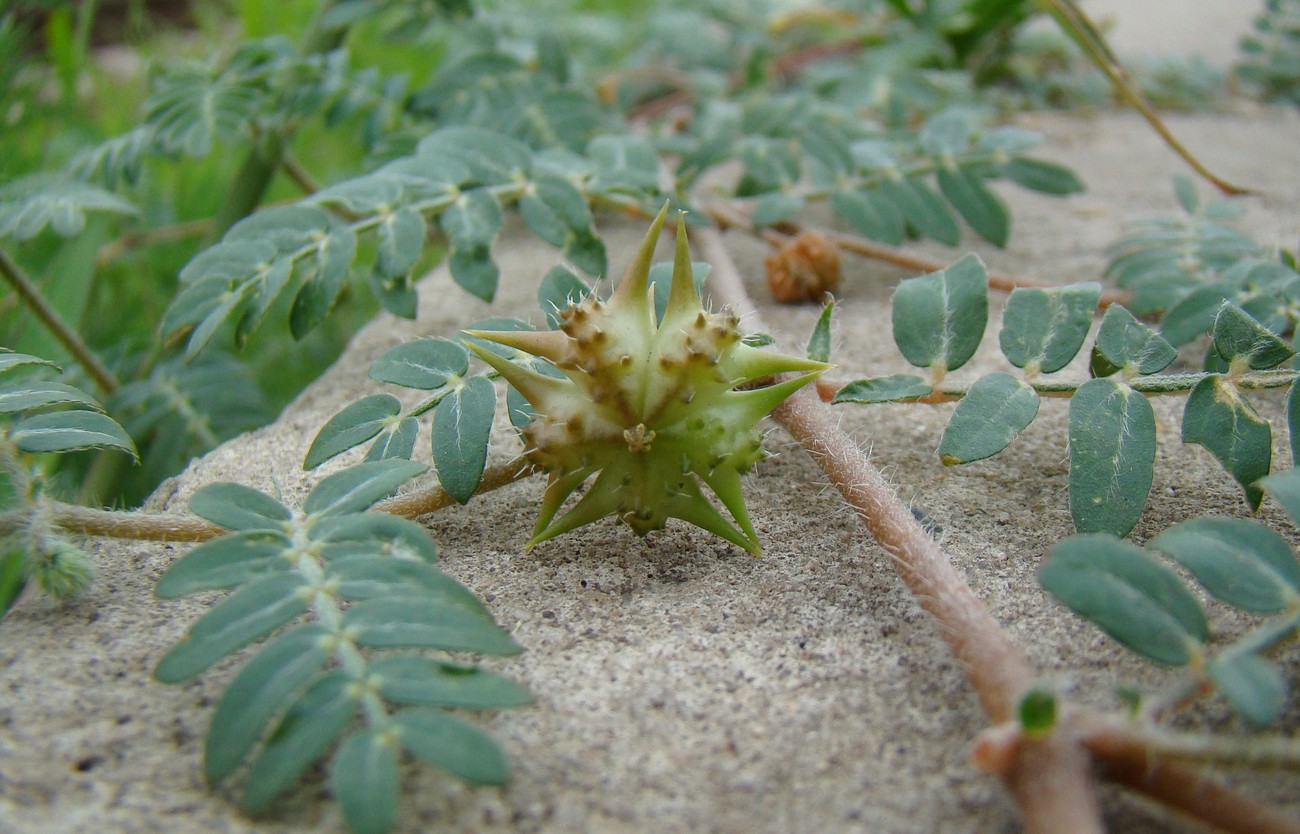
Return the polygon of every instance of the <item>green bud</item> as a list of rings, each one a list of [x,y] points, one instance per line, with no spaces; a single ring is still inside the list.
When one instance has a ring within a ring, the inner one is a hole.
[[[78,596],[86,590],[93,580],[94,570],[89,558],[81,549],[65,541],[57,541],[48,551],[29,554],[29,566],[30,576],[45,593],[57,600],[65,600]]]

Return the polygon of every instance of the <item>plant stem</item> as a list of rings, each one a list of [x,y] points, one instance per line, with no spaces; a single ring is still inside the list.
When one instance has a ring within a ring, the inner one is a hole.
[[[1202,380],[1223,374],[1207,372],[1182,374],[1156,374],[1131,378],[1125,381],[1128,386],[1147,396],[1182,394],[1192,390]],[[1243,390],[1260,390],[1291,386],[1300,376],[1300,370],[1278,369],[1246,373],[1232,379],[1235,385]],[[1025,380],[1040,396],[1069,398],[1089,380],[1050,380]],[[975,383],[944,385],[927,396],[897,401],[909,403],[937,404],[957,401],[965,397]],[[831,401],[848,383],[818,380],[817,391],[823,401]]]
[[[782,232],[771,228],[755,231],[747,217],[734,206],[714,204],[707,208],[708,213],[723,228],[736,228],[761,237],[775,248],[785,245],[791,237],[805,231],[813,231],[846,251],[924,274],[938,271],[947,267],[950,263],[903,249],[878,243],[857,235],[805,227],[793,222],[782,222]],[[1051,288],[1059,285],[1046,281],[1013,276],[991,270],[988,274],[989,287],[1000,291],[1009,292],[1019,287],[1036,288]],[[1103,308],[1116,303],[1125,303],[1131,295],[1125,291],[1104,289],[1097,306]]]
[[[890,554],[893,564],[921,606],[935,617],[943,636],[964,669],[987,715],[997,724],[1011,719],[1021,694],[1032,684],[1035,676],[1023,654],[974,595],[939,546],[927,534],[882,475],[860,452],[854,441],[840,430],[837,417],[808,389],[801,390],[776,409],[772,416],[796,438],[828,476],[882,547]],[[1103,830],[1085,752],[1066,735],[1056,732],[1044,739],[1025,742],[1004,777],[1020,807],[1027,832]],[[762,329],[757,311],[745,292],[733,263],[716,230],[704,229],[696,232],[705,260],[713,264],[712,290],[753,328]]]
[[[45,299],[36,285],[8,255],[4,250],[0,248],[0,272],[24,303],[31,309],[38,319],[83,368],[103,393],[110,395],[116,392],[120,384],[110,370],[103,365],[81,338],[62,318],[58,312]]]
[[[90,536],[155,541],[190,542],[206,541],[226,533],[225,529],[193,515],[104,510],[49,500],[49,521],[67,531]],[[427,514],[457,503],[437,483],[376,503],[370,510],[411,518]],[[475,494],[483,494],[538,473],[530,464],[515,461],[488,468]],[[0,514],[0,535],[18,528],[24,517],[13,511]]]

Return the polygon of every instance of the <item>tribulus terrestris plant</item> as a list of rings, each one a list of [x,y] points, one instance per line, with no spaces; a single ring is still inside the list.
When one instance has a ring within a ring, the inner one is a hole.
[[[1273,472],[1272,427],[1250,403],[1259,389],[1288,387],[1290,452],[1297,461],[1296,254],[1267,252],[1231,225],[1234,204],[1202,201],[1189,178],[1174,183],[1185,216],[1139,219],[1110,252],[1109,289],[1094,281],[1055,287],[989,272],[976,255],[937,261],[902,247],[923,237],[956,247],[965,228],[997,247],[1009,241],[1014,220],[992,180],[1059,197],[1084,188],[1070,169],[1029,155],[1042,137],[994,115],[1043,98],[1015,61],[1024,22],[1044,13],[1202,176],[1228,194],[1239,193],[1179,147],[1086,15],[1071,1],[876,3],[782,11],[714,4],[657,4],[638,19],[576,14],[563,3],[519,10],[469,2],[319,1],[300,41],[252,37],[205,61],[164,63],[152,77],[137,126],[72,152],[63,168],[12,176],[0,192],[0,270],[23,311],[0,354],[0,614],[14,610],[29,587],[68,600],[94,581],[84,536],[198,542],[159,577],[159,599],[224,591],[154,667],[158,681],[181,683],[254,646],[213,707],[201,768],[210,785],[242,780],[241,810],[260,813],[326,758],[328,786],[352,832],[383,832],[395,825],[404,752],[474,784],[504,784],[510,773],[504,752],[486,732],[452,712],[526,706],[528,691],[478,660],[523,649],[473,592],[441,571],[428,527],[410,520],[537,473],[548,479],[527,548],[612,516],[643,536],[681,519],[757,556],[762,548],[744,501],[742,476],[764,456],[762,420],[769,414],[803,446],[882,545],[965,669],[994,727],[977,736],[973,762],[1007,782],[1031,830],[1096,830],[1092,761],[1128,787],[1229,831],[1296,827],[1276,810],[1204,779],[1199,762],[1295,767],[1300,752],[1286,739],[1170,731],[1169,715],[1198,695],[1216,693],[1251,726],[1275,724],[1289,702],[1287,671],[1267,655],[1300,629],[1300,562],[1284,538],[1253,520],[1200,517],[1176,524],[1141,546],[1127,542],[1150,496],[1157,430],[1148,396],[1183,395],[1182,440],[1206,447],[1240,485],[1251,510],[1270,495],[1300,522],[1296,471]],[[1096,715],[1044,683],[880,474],[838,427],[832,407],[957,403],[936,451],[952,467],[998,455],[1036,418],[1043,397],[1069,398],[1069,507],[1078,534],[1053,546],[1039,576],[1044,589],[1138,655],[1179,671],[1163,692],[1124,691],[1121,711]],[[365,297],[397,316],[417,315],[416,276],[444,256],[454,282],[483,302],[523,276],[501,274],[492,251],[509,212],[564,259],[537,288],[545,326],[499,317],[465,325],[460,335],[405,341],[373,359],[370,379],[420,393],[413,405],[386,391],[362,397],[321,426],[302,461],[307,470],[365,447],[364,458],[321,478],[298,506],[237,483],[199,489],[183,516],[92,509],[63,499],[105,504],[142,494],[202,451],[270,416],[267,381],[285,372],[294,341],[319,339]],[[891,304],[895,343],[917,373],[880,375],[831,365],[832,293],[850,252],[909,268]],[[828,300],[802,358],[774,351],[718,233],[729,227],[770,244],[769,280],[789,300]],[[40,14],[0,12],[0,50],[30,49],[23,28],[40,21],[65,100],[74,103],[97,10],[94,3]],[[175,241],[203,240],[165,256],[166,304],[123,324],[86,316],[85,298]],[[1240,75],[1269,97],[1292,98],[1290,5],[1269,0]],[[223,162],[219,150],[242,155],[200,221],[164,226],[163,183]],[[598,227],[609,212],[649,222],[646,238],[612,291],[594,290],[610,259]],[[949,376],[975,357],[989,320],[989,292],[1007,292],[998,346],[1011,368],[966,383]],[[1262,622],[1219,649],[1186,573],[1212,598]],[[508,465],[487,466],[492,430],[500,386],[520,444]],[[389,74],[364,59],[363,35],[383,35],[417,72]],[[42,81],[0,63],[23,98],[7,118],[43,108]],[[651,263],[666,218],[676,220],[673,262]],[[1174,364],[1187,345],[1206,348],[1195,372]],[[427,451],[436,479],[394,496],[429,467],[411,459]],[[82,294],[51,292],[63,272],[79,277]],[[845,231],[806,221],[822,205]],[[1086,370],[1068,375],[1092,333]],[[296,191],[267,193],[280,174]],[[1024,789],[1044,773],[1053,791]]]

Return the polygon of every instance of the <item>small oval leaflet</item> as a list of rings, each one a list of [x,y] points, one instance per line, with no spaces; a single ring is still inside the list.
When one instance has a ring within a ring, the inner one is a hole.
[[[961,400],[944,431],[939,448],[939,455],[945,466],[972,462],[992,456],[1005,449],[1020,432],[1032,422],[1039,410],[1039,396],[1029,384],[1010,374],[1000,372],[984,376],[975,383]]]
[[[1152,484],[1157,440],[1153,409],[1146,398],[1129,386],[1110,378],[1089,380],[1078,389],[1070,401],[1069,444],[1070,466],[1069,475],[1070,505],[1075,527],[1080,533],[1107,532],[1122,536],[1131,531],[1140,517]]]
[[[1106,534],[1077,534],[1054,545],[1039,573],[1040,584],[1072,610],[1091,621],[1128,648],[1159,663],[1174,666],[1186,665],[1208,638],[1208,627],[1198,602],[1175,573],[1146,554],[1142,549]]]

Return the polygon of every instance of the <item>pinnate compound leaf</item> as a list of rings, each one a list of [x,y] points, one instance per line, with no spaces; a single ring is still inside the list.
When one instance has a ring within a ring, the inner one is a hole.
[[[1090,282],[1055,288],[1015,288],[1006,302],[999,339],[1002,352],[1013,365],[1020,368],[1030,368],[1042,373],[1053,373],[1068,364],[1078,352],[1087,336],[1101,292],[1100,283]]]
[[[296,574],[281,574],[256,580],[217,603],[189,629],[185,637],[166,654],[155,669],[155,677],[166,684],[184,681],[200,673],[222,658],[286,623],[306,610],[308,603],[303,593],[307,586],[305,580]]]
[[[810,337],[807,349],[807,358],[824,363],[829,363],[831,348],[831,321],[834,308],[834,301],[825,305]]]
[[[1188,396],[1183,415],[1182,438],[1185,443],[1196,443],[1207,448],[1242,487],[1247,501],[1252,509],[1258,509],[1264,495],[1256,482],[1270,473],[1272,441],[1271,425],[1258,415],[1231,380],[1221,375],[1214,375],[1201,380]]]
[[[313,683],[302,696],[292,703],[253,764],[246,780],[241,806],[246,812],[255,813],[264,809],[299,778],[306,769],[330,748],[354,719],[357,709],[357,701],[349,692],[351,680],[340,670],[326,674]]]
[[[1122,537],[1131,531],[1140,517],[1152,484],[1156,442],[1154,411],[1144,396],[1121,382],[1107,378],[1090,380],[1082,385],[1071,398],[1069,432],[1070,471],[1069,476],[1070,502],[1074,525],[1082,533],[1108,532]]]
[[[969,168],[958,167],[950,168],[941,166],[938,170],[936,176],[941,191],[970,227],[986,240],[999,247],[1005,247],[1010,231],[1010,217],[1005,203],[985,184],[983,179]]]
[[[190,512],[230,530],[248,531],[261,530],[282,531],[292,516],[291,511],[273,498],[255,489],[235,483],[217,483],[206,485],[195,492],[189,503]]]
[[[261,738],[270,722],[324,665],[330,654],[324,645],[329,632],[317,625],[307,625],[288,631],[269,642],[239,671],[223,693],[214,711],[204,748],[204,773],[209,784],[217,784],[231,774],[245,759]]]
[[[964,464],[989,457],[1005,449],[1018,434],[1033,421],[1039,409],[1039,396],[1029,384],[1007,373],[998,372],[982,377],[969,390],[959,403],[943,434],[938,453],[944,465]]]
[[[1110,305],[1105,313],[1095,342],[1091,364],[1094,376],[1107,376],[1120,369],[1132,367],[1140,374],[1152,374],[1164,369],[1176,358],[1177,352],[1160,334],[1139,321],[1127,310],[1119,305]]]
[[[1027,189],[1053,195],[1066,195],[1081,192],[1085,187],[1081,180],[1069,169],[1061,165],[1023,157],[1015,157],[1007,162],[1003,169],[1004,174],[1015,183]]]
[[[1179,666],[1189,663],[1208,638],[1208,628],[1200,604],[1175,573],[1146,554],[1143,550],[1108,534],[1077,534],[1055,544],[1039,573],[1040,584],[1073,611],[1096,624],[1125,647],[1161,664]]]
[[[426,465],[406,460],[389,459],[380,461],[364,462],[326,477],[310,492],[303,504],[303,511],[313,517],[335,516],[360,512],[389,495],[402,484],[424,471]]]
[[[868,404],[914,400],[932,394],[934,389],[923,379],[916,375],[897,374],[852,381],[846,384],[836,393],[833,403],[847,403]]]
[[[1215,348],[1220,357],[1228,361],[1244,357],[1252,369],[1260,370],[1276,367],[1296,354],[1293,348],[1236,305],[1226,302],[1219,308],[1212,331]]]
[[[393,458],[408,459],[412,457],[417,442],[419,429],[419,420],[413,416],[406,416],[396,423],[385,428],[378,436],[368,450],[364,460],[368,462]]]
[[[1199,518],[1174,525],[1149,542],[1147,547],[1163,552],[1187,568],[1208,592],[1218,599],[1247,611],[1262,613],[1278,612],[1300,600],[1300,564],[1291,548],[1278,534],[1261,524],[1246,519],[1224,518]]]
[[[1260,726],[1270,724],[1280,716],[1286,704],[1287,686],[1284,678],[1276,663],[1253,654],[1243,653],[1225,654],[1206,663],[1206,671],[1216,688],[1238,713],[1249,722]]]
[[[161,599],[172,599],[200,591],[231,588],[270,574],[287,572],[291,566],[289,560],[284,558],[292,549],[285,536],[260,530],[250,530],[220,537],[198,545],[170,565],[159,579],[154,592]]]
[[[75,180],[63,180],[44,175],[36,175],[9,183],[0,189],[0,238],[11,237],[18,241],[26,241],[35,237],[48,227],[62,238],[76,237],[85,228],[87,212],[104,212],[118,214],[136,214],[136,208],[120,197],[99,187]]]
[[[386,834],[394,823],[399,796],[398,750],[392,738],[373,730],[357,730],[347,737],[333,757],[330,768],[330,785],[332,794],[341,807],[345,821],[351,834]]]
[[[73,410],[43,413],[24,418],[9,430],[9,439],[21,450],[34,453],[67,452],[91,449],[117,449],[138,458],[133,441],[115,420],[97,411]]]
[[[507,677],[473,666],[462,665],[411,654],[390,654],[377,659],[370,664],[370,672],[377,677],[379,691],[386,698],[399,703],[452,708],[489,709],[522,706],[531,702],[531,696],[523,686]]]
[[[465,347],[455,342],[440,338],[429,338],[402,343],[388,350],[372,363],[369,373],[371,379],[420,390],[434,390],[446,384],[449,378],[463,376],[469,368],[469,357]]]
[[[331,516],[317,521],[310,530],[314,541],[325,543],[321,555],[332,560],[358,555],[378,555],[395,560],[410,560],[434,564],[437,559],[437,548],[428,531],[420,525],[402,517],[376,512],[366,512]]]
[[[459,503],[466,504],[480,483],[486,462],[488,445],[496,402],[496,391],[491,381],[482,376],[472,376],[462,386],[449,394],[435,411],[432,429],[432,448],[435,467],[444,490]]]
[[[410,708],[399,711],[393,718],[400,732],[398,737],[402,746],[416,756],[473,784],[504,784],[510,777],[507,759],[495,741],[487,734],[470,723],[454,717],[439,709],[427,708]]]
[[[313,469],[328,460],[369,440],[388,427],[401,410],[401,403],[395,396],[388,394],[368,395],[350,404],[329,419],[316,435],[304,459],[303,468],[308,470]]]
[[[978,256],[970,253],[941,271],[902,281],[893,297],[892,320],[895,341],[907,360],[918,368],[939,365],[953,371],[967,362],[977,349],[987,323],[988,303],[986,269]]]
[[[522,651],[508,633],[478,613],[451,606],[441,607],[431,606],[425,597],[407,596],[396,598],[379,598],[360,601],[348,608],[343,617],[344,628],[354,631],[359,645],[379,648],[416,647],[497,655],[512,655]]]

